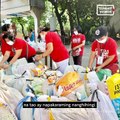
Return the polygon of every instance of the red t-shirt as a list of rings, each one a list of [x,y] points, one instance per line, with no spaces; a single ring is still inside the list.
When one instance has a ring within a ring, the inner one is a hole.
[[[56,62],[59,62],[68,58],[69,58],[69,54],[66,48],[62,42],[62,41],[58,34],[54,32],[49,32],[46,34],[45,41],[46,39],[46,44],[51,43],[53,44],[53,50],[51,54],[50,53],[50,57]]]
[[[3,32],[0,36],[1,47],[1,51],[3,55],[4,55],[7,48],[8,47],[10,46],[7,44],[6,43],[3,39],[2,37],[4,34]]]
[[[1,51],[3,55],[4,55],[6,51],[10,46],[7,44],[6,43],[2,38],[1,45]]]
[[[104,58],[103,59],[103,63],[109,56],[114,55],[115,55],[114,59],[107,65],[110,65],[114,63],[117,63],[118,62],[117,49],[118,48],[117,44],[115,40],[109,37],[108,38],[108,39],[106,43],[102,44],[101,44],[97,41],[95,40],[92,44],[92,51],[95,51],[96,55],[96,61],[97,61],[98,56],[100,56],[100,54],[103,54]],[[98,66],[97,62],[96,62],[96,66]]]
[[[28,58],[29,58],[35,55],[36,54],[36,50],[32,47],[25,41],[21,39],[17,38],[15,38],[15,43],[11,46],[7,45],[9,46],[5,49],[4,49],[3,53],[5,53],[5,51],[10,51],[11,52],[10,57],[13,57],[15,54],[15,50],[23,49],[22,50],[22,52],[19,58],[23,58],[23,57],[27,58],[27,44],[28,46]],[[6,42],[5,44],[7,44]],[[4,45],[3,43],[2,45]]]
[[[84,34],[79,34],[77,35],[73,34],[71,38],[71,48],[73,48],[81,44],[82,44],[83,41],[87,39],[86,38]],[[81,47],[80,55],[82,56],[84,51],[84,47],[85,46]]]

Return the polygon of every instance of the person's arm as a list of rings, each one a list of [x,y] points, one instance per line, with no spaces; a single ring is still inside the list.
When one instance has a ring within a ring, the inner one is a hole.
[[[95,57],[95,51],[91,51],[91,54],[90,55],[88,67],[91,69],[92,69],[92,67]]]
[[[44,57],[48,56],[49,55],[53,52],[53,43],[51,42],[46,45],[47,49],[42,55]]]
[[[115,55],[111,55],[113,56],[109,56],[103,63],[104,64],[102,64],[96,68],[96,72],[97,72],[101,69],[106,66],[114,59]]]
[[[81,44],[77,46],[76,46],[72,49],[75,50],[84,46],[85,44],[85,40],[83,40]]]
[[[47,56],[51,54],[53,50],[53,43],[51,42],[46,45],[47,49],[45,52],[40,55],[36,55],[35,57],[35,61],[38,61]]]
[[[22,52],[22,49],[17,50],[14,52],[16,52],[14,56],[10,62],[9,63],[9,64],[13,64],[20,56]]]
[[[4,64],[3,67],[4,69],[8,69],[20,56],[22,51],[22,49],[18,49],[20,50],[16,50],[16,53],[12,59],[9,63],[10,64]]]
[[[10,51],[6,51],[0,63],[0,65],[4,64],[4,62],[6,62],[10,56]]]

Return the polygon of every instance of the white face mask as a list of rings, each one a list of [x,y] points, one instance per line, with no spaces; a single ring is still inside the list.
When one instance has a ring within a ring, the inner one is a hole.
[[[78,35],[78,31],[74,31],[74,34],[77,35]]]
[[[11,46],[15,43],[13,41],[12,41],[5,42],[9,45]]]
[[[100,43],[105,43],[107,40],[107,38],[102,39],[104,40],[98,40],[98,39],[96,40]]]
[[[13,33],[14,32],[13,29],[10,29],[9,32]]]

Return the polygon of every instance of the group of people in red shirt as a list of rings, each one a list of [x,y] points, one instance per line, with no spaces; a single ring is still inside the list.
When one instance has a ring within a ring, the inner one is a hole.
[[[41,29],[39,32],[42,40],[43,38],[46,42],[46,51],[42,54],[38,54],[38,52],[26,42],[27,41],[15,37],[14,32],[13,32],[10,24],[6,24],[2,26],[2,33],[0,37],[1,43],[1,51],[3,55],[3,57],[1,61],[0,62],[0,67],[4,69],[8,69],[17,59],[22,58],[26,58],[28,62],[33,62],[38,61],[47,56],[50,55],[50,56],[54,62],[56,62],[58,69],[63,73],[64,73],[66,66],[67,68],[69,58],[69,54],[65,46],[64,46],[60,37],[56,32],[51,32],[50,33],[49,28],[46,27]]]
[[[0,37],[1,43],[1,51],[3,55],[3,58],[1,62],[0,63],[0,67],[6,69],[10,67],[17,59],[25,57],[26,58],[28,62],[33,62],[38,61],[45,57],[49,55],[56,64],[59,70],[63,73],[68,65],[69,57],[69,53],[68,51],[62,42],[62,41],[59,35],[55,32],[51,32],[48,27],[42,27],[44,28],[40,29],[39,34],[41,37],[41,39],[45,40],[46,44],[46,50],[45,52],[41,54],[37,54],[37,51],[29,45],[26,41],[15,37],[14,32],[10,32],[12,31],[10,24],[6,24],[2,26],[2,33]],[[107,68],[111,70],[113,73],[117,71],[118,67],[117,45],[117,44],[112,38],[108,37],[108,32],[106,28],[107,27],[102,26],[98,28],[97,28],[95,32],[95,41],[92,43],[91,50],[90,58],[88,67],[91,69],[95,58],[96,58],[96,71],[98,71],[103,68]],[[73,32],[70,43],[71,48],[72,52],[73,60],[75,65],[82,65],[82,57],[84,52],[84,48],[86,39],[84,34],[82,34],[82,30],[80,26],[76,26],[78,27],[74,27]],[[6,62],[7,60],[7,64]]]
[[[100,71],[102,69],[110,69],[112,73],[113,74],[117,72],[117,70],[119,70],[118,60],[117,49],[118,47],[116,41],[110,37],[108,37],[108,31],[106,26],[101,26],[97,28],[94,35],[94,39],[95,39],[91,46],[91,51],[88,66],[91,70],[93,68],[93,64],[95,59],[96,59],[96,72]],[[82,58],[84,49],[85,41],[86,40],[85,35],[80,32],[82,32],[80,26],[79,26],[75,28],[74,29],[74,34],[72,35],[71,42],[72,54],[74,62],[74,64],[79,65],[83,64],[82,63]]]

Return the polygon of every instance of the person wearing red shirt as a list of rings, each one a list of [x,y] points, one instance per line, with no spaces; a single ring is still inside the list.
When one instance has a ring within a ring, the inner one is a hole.
[[[5,53],[5,49],[9,46],[6,44],[4,44],[5,42],[2,38],[3,35],[9,31],[10,32],[12,32],[13,31],[11,25],[9,24],[5,24],[1,27],[2,33],[0,35],[0,40],[1,46],[0,44],[2,54],[4,55]]]
[[[95,57],[96,59],[96,71],[97,73],[100,69],[104,69],[106,68],[111,70],[112,74],[116,73],[119,68],[118,64],[118,60],[117,49],[118,48],[117,44],[115,40],[109,37],[108,36],[108,32],[107,27],[103,26],[100,26],[100,28],[99,26],[95,32],[95,38],[96,40],[92,43],[91,52],[91,53],[89,61],[89,66],[88,66],[91,70]]]
[[[49,28],[45,27],[40,30],[40,35],[42,39],[46,41],[46,51],[41,55],[40,59],[49,55],[50,55],[51,59],[54,61],[61,72],[64,73],[65,70],[68,64],[69,54],[66,48],[62,42],[62,41],[59,35],[55,32],[51,32],[50,33]]]
[[[84,50],[85,41],[86,39],[85,35],[81,33],[82,31],[80,26],[76,26],[78,27],[75,27],[73,32],[74,32],[71,38],[71,43],[70,47],[71,45],[73,60],[75,65],[81,65],[82,63],[82,58]]]
[[[9,32],[15,36],[16,36],[17,32],[15,23],[11,24],[4,24],[1,28],[2,33],[0,35],[0,40],[1,46],[0,44],[2,55],[6,54],[5,53],[5,51],[8,46],[9,45],[4,43],[6,43],[2,38],[2,37],[5,33]]]
[[[6,69],[18,59],[21,58],[25,57],[26,58],[28,62],[33,62],[33,58],[36,54],[36,53],[35,49],[30,46],[27,42],[21,39],[17,38],[16,38],[9,32],[5,33],[3,36],[3,41],[5,42],[1,43],[5,46],[5,45],[8,46],[4,48],[3,51],[4,54],[2,55],[4,55],[2,61],[0,63],[1,67],[2,65],[4,69]],[[7,60],[9,63],[10,64],[4,64]]]

